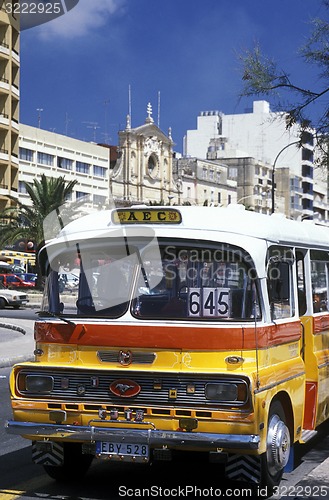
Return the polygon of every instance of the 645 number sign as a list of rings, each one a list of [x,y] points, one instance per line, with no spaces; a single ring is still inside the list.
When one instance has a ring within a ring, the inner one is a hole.
[[[214,318],[218,317],[223,318],[229,317],[231,308],[230,299],[230,288],[190,288],[188,295],[188,315],[191,317],[205,317]]]

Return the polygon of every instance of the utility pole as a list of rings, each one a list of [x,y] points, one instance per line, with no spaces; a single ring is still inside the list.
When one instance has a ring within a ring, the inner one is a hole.
[[[41,112],[43,112],[43,109],[42,108],[38,108],[36,109],[38,113],[38,127],[40,130],[41,124]]]
[[[84,122],[82,123],[87,124],[87,128],[90,128],[94,130],[93,137],[93,142],[97,143],[96,142],[96,130],[100,128],[97,122]]]

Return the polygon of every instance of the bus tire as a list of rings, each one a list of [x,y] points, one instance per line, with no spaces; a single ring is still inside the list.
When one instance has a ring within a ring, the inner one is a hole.
[[[81,446],[79,443],[64,443],[64,460],[63,464],[59,466],[43,465],[44,470],[50,477],[58,482],[75,482],[81,480],[87,473],[93,459],[93,455],[83,454]]]
[[[262,486],[267,488],[269,494],[272,494],[273,487],[278,486],[282,478],[284,469],[289,459],[291,444],[291,436],[290,431],[286,423],[286,417],[282,405],[279,401],[274,401],[270,408],[266,441],[266,451],[262,456],[261,464]]]

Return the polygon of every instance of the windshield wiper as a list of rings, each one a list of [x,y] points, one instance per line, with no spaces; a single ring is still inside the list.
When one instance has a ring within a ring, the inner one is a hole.
[[[36,314],[41,315],[48,317],[51,317],[56,318],[66,323],[71,325],[76,326],[76,323],[67,319],[59,314],[57,314],[47,311],[36,311]]]

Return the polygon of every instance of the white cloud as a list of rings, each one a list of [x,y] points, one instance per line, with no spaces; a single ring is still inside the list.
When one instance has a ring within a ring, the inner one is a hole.
[[[62,16],[42,25],[35,29],[39,37],[45,40],[50,40],[58,37],[68,39],[90,35],[92,35],[94,30],[101,27],[106,24],[111,15],[115,14],[123,8],[125,4],[125,0],[80,0],[76,7]]]

